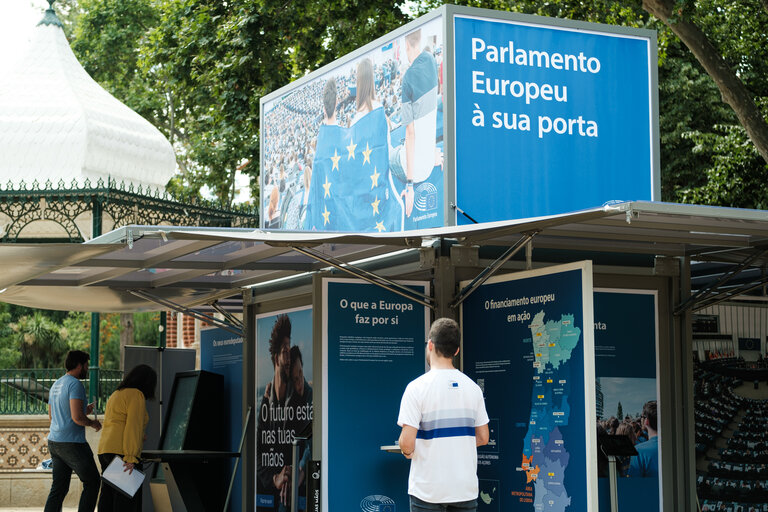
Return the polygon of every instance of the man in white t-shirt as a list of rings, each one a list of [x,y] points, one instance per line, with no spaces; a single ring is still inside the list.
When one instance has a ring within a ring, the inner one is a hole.
[[[474,512],[477,507],[478,488],[476,447],[487,444],[489,437],[488,418],[481,389],[474,382],[453,366],[453,359],[459,352],[460,333],[457,323],[449,318],[441,318],[432,323],[426,349],[430,371],[408,384],[402,398],[397,424],[403,428],[398,442],[402,453],[411,460],[408,488],[411,512],[434,511],[457,512]]]

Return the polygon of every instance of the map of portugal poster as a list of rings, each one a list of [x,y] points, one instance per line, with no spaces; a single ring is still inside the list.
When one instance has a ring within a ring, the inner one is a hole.
[[[597,490],[594,468],[596,457],[592,267],[590,262],[579,262],[545,269],[494,277],[481,286],[462,304],[463,370],[483,388],[490,421],[490,442],[478,450],[478,473],[480,488],[478,511],[516,511],[555,512],[595,510]]]

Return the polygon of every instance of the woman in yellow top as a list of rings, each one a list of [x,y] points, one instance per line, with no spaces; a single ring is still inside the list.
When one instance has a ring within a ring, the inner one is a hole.
[[[103,472],[112,461],[116,455],[121,457],[123,461],[124,471],[132,472],[134,468],[141,469],[140,456],[145,436],[144,432],[149,419],[146,407],[146,400],[154,398],[157,376],[155,371],[147,365],[141,364],[129,371],[107,402],[100,441],[98,448],[98,456]],[[106,484],[102,486],[101,494],[98,503],[99,512],[141,511],[142,499],[141,488],[132,499],[127,497]]]

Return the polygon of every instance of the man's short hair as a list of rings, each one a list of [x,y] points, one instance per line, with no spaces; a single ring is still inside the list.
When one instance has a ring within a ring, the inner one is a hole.
[[[433,343],[437,354],[442,357],[453,357],[460,345],[460,336],[458,324],[454,320],[447,318],[442,318],[435,320],[430,329],[429,338]]]
[[[336,108],[337,96],[337,88],[335,79],[331,78],[326,83],[323,90],[323,103],[325,116],[328,120],[332,117]]]
[[[278,316],[273,327],[269,343],[269,349],[273,365],[274,365],[283,345],[285,338],[290,338],[291,334],[291,323],[289,317],[284,314]]]
[[[421,37],[421,29],[418,29],[406,35],[405,38],[407,44],[412,47],[416,47],[420,43]]]
[[[83,364],[87,365],[90,358],[89,354],[83,351],[79,350],[75,350],[68,352],[65,362],[65,367],[67,371],[70,371],[77,367],[78,365]]]
[[[648,419],[649,425],[653,430],[658,430],[657,425],[657,421],[658,417],[657,412],[657,400],[653,400],[646,403],[643,408],[643,416]]]

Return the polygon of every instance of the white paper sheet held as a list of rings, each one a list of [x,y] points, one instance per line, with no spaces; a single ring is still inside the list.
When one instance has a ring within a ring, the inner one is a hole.
[[[102,476],[109,484],[131,497],[133,497],[141,486],[145,477],[144,473],[135,468],[130,475],[128,471],[124,471],[123,460],[118,456],[116,456],[104,471]]]

